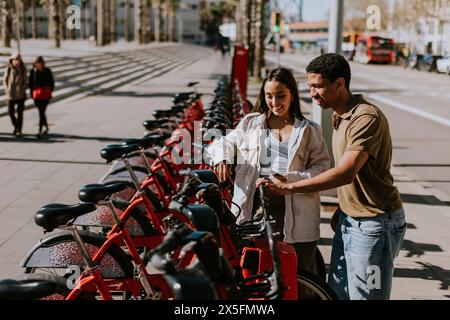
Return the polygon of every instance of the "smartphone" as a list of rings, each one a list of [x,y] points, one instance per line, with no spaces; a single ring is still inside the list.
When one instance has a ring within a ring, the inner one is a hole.
[[[287,179],[286,178],[286,177],[278,173],[274,172],[272,172],[271,175],[275,178],[283,180]]]

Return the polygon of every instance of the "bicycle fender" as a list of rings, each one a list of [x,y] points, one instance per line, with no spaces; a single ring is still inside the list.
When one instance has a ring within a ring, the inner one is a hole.
[[[65,231],[49,235],[40,240],[30,251],[23,260],[20,265],[25,268],[59,268],[63,269],[72,266],[79,266],[84,269],[86,266],[82,257],[81,252],[75,241],[71,232]],[[107,252],[100,262],[100,271],[105,278],[125,278],[132,277],[134,269],[129,259],[123,250],[113,243]],[[81,237],[85,244],[92,257],[106,240],[104,236],[95,233],[84,231],[79,231]]]

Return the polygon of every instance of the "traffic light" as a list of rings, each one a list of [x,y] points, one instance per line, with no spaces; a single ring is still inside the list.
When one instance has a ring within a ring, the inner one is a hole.
[[[283,23],[282,19],[282,15],[281,12],[277,11],[272,11],[271,21],[272,31],[273,32],[278,33],[282,32]]]

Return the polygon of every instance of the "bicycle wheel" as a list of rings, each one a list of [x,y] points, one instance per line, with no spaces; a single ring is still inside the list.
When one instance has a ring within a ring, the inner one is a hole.
[[[330,286],[323,280],[318,276],[305,270],[299,270],[297,275],[298,291],[299,298],[305,289],[305,288],[310,291],[312,295],[306,299],[316,300],[339,300],[338,296]]]

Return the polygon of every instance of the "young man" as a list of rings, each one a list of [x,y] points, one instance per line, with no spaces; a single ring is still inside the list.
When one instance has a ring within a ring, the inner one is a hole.
[[[335,232],[330,268],[329,283],[343,299],[389,299],[394,269],[394,259],[399,253],[406,229],[405,215],[398,190],[393,184],[393,178],[390,172],[392,153],[392,144],[388,121],[382,112],[375,106],[365,100],[362,95],[353,95],[350,91],[351,69],[344,57],[334,54],[324,54],[310,62],[307,68],[307,78],[311,96],[322,109],[331,108],[335,111],[333,115],[333,151],[336,167],[312,178],[294,182],[259,179],[257,184],[265,183],[274,194],[305,193],[337,188],[338,192],[339,207],[332,219],[332,227]]]

